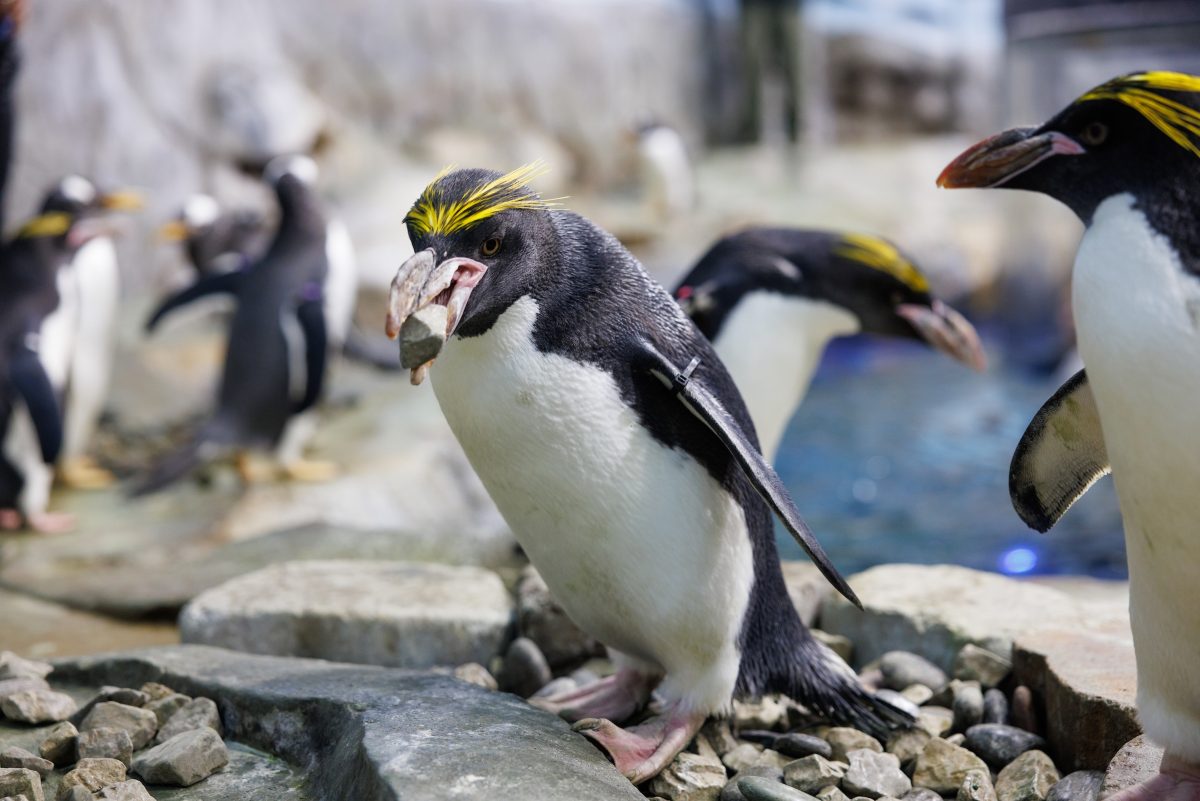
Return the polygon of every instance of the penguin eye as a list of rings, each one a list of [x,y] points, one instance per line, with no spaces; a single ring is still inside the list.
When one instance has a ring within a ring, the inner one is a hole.
[[[1108,135],[1108,128],[1104,123],[1097,121],[1093,121],[1086,126],[1081,133],[1080,137],[1085,145],[1097,146],[1103,143],[1106,139]]]
[[[501,240],[497,237],[490,237],[481,244],[481,253],[486,257],[490,257],[496,255],[500,249],[501,245]]]

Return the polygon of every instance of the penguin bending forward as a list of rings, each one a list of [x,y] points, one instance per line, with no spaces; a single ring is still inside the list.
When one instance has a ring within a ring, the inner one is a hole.
[[[200,278],[211,275],[239,270],[251,263],[262,252],[265,221],[262,215],[250,209],[236,209],[223,212],[217,200],[209,195],[198,192],[187,199],[176,218],[160,227],[159,236],[165,241],[182,243],[190,263]]]
[[[712,344],[733,377],[747,405],[766,457],[772,462],[787,425],[803,399],[826,346],[836,337],[861,333],[919,340],[980,371],[986,368],[986,359],[976,331],[962,315],[930,294],[928,279],[891,243],[876,236],[790,228],[753,228],[722,238],[709,249],[681,281],[673,295]]]
[[[1200,800],[1200,493],[1200,415],[1196,414],[1200,387],[1200,77],[1169,72],[1141,72],[1118,77],[1086,93],[1041,126],[1006,131],[973,146],[948,165],[937,181],[941,186],[1027,189],[1052,196],[1070,207],[1087,226],[1074,262],[1072,299],[1080,354],[1085,366],[1043,406],[1018,445],[1010,473],[1011,496],[1018,514],[1032,527],[1045,532],[1102,475],[1112,470],[1123,519],[1130,580],[1130,609],[1138,676],[1138,715],[1147,736],[1165,749],[1160,775],[1108,801]]]
[[[637,784],[658,773],[686,746],[707,716],[727,713],[733,698],[780,691],[833,720],[879,731],[908,722],[907,716],[865,691],[850,668],[809,634],[788,598],[774,541],[771,509],[778,513],[830,581],[850,599],[857,600],[800,518],[778,478],[759,452],[754,428],[733,382],[706,339],[616,239],[576,214],[555,209],[527,188],[539,169],[532,165],[504,175],[477,169],[451,171],[434,178],[404,219],[416,252],[399,270],[390,299],[388,334],[395,336],[411,313],[433,302],[448,307],[448,337],[431,371],[433,388],[447,421],[513,532],[572,620],[609,647],[620,668],[614,676],[538,703],[563,715],[607,752],[621,772]],[[616,726],[643,706],[656,685],[664,704],[661,713],[629,729]]]
[[[308,413],[320,398],[324,384],[331,324],[326,320],[330,303],[326,288],[329,271],[325,214],[314,188],[317,166],[305,156],[280,156],[268,165],[264,178],[273,186],[280,206],[280,222],[273,240],[262,258],[244,270],[209,275],[163,304],[147,324],[150,329],[173,309],[196,297],[219,292],[235,295],[237,305],[230,323],[226,356],[216,410],[190,443],[161,460],[133,489],[135,496],[156,491],[178,480],[203,463],[237,450],[243,479],[256,479],[245,451],[256,449],[274,450],[283,469],[293,478],[316,480],[330,477],[333,466],[303,460],[299,454],[305,437],[314,425]]]

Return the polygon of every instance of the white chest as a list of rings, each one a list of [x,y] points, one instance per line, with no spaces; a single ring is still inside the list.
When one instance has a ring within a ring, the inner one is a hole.
[[[539,352],[531,339],[538,304],[526,296],[512,305],[483,337],[450,340],[432,370],[433,385],[444,414],[498,508],[568,614],[602,642],[670,669],[687,655],[726,653],[739,628],[754,571],[742,508],[690,456],[654,441],[619,395],[617,384],[606,371],[561,356]]]
[[[714,345],[742,394],[756,428],[764,455],[772,461],[788,424],[804,396],[829,341],[838,336],[853,334],[859,329],[857,319],[845,309],[825,302],[767,292],[752,292],[740,301],[723,326]]]

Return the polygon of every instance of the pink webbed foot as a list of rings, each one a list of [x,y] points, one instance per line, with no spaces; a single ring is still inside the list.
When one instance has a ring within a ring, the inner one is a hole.
[[[75,528],[76,522],[74,515],[63,513],[42,512],[27,515],[27,524],[32,531],[43,534],[55,534],[69,532]]]
[[[529,703],[573,722],[588,718],[603,718],[620,721],[626,720],[646,704],[657,680],[633,670],[621,670],[612,675],[567,692],[541,697],[530,698]]]
[[[1168,756],[1164,757],[1159,774],[1148,781],[1125,790],[1108,798],[1107,801],[1200,801],[1200,765],[1189,764]]]
[[[16,509],[6,508],[0,510],[0,531],[15,531],[20,530],[23,526],[23,519],[21,513]]]
[[[617,769],[636,786],[661,772],[688,744],[707,718],[707,714],[694,712],[684,713],[670,707],[664,713],[636,726],[623,729],[608,720],[587,719],[577,722],[573,729],[587,737],[605,752]]]

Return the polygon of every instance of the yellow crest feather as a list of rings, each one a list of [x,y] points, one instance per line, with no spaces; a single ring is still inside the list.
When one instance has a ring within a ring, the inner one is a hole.
[[[17,238],[27,238],[62,235],[69,230],[73,220],[73,216],[65,212],[46,212],[32,218],[21,227],[17,234]]]
[[[1097,100],[1115,100],[1133,108],[1179,146],[1200,157],[1200,146],[1195,139],[1200,139],[1200,110],[1159,94],[1164,91],[1186,93],[1200,92],[1200,77],[1167,71],[1153,71],[1128,75],[1116,78],[1084,94],[1077,102]]]
[[[913,264],[903,257],[892,244],[879,237],[862,234],[845,234],[834,251],[835,255],[856,261],[866,266],[889,274],[915,291],[926,292],[930,289],[927,279]]]
[[[444,168],[425,189],[405,218],[404,222],[417,233],[446,235],[468,228],[501,212],[513,209],[552,209],[561,198],[545,200],[529,191],[529,183],[549,171],[541,161],[535,161],[475,187],[461,197],[454,199],[446,198],[439,183],[456,168],[453,164]]]

